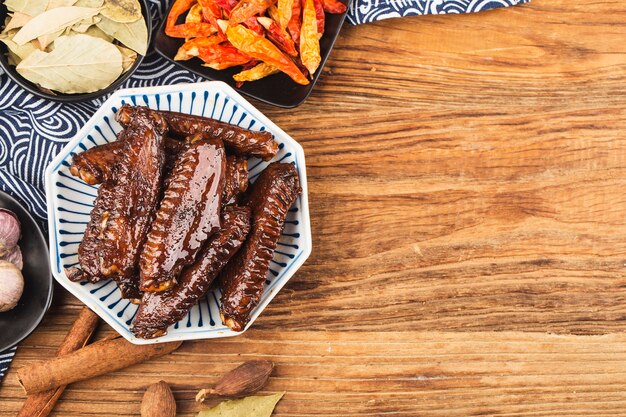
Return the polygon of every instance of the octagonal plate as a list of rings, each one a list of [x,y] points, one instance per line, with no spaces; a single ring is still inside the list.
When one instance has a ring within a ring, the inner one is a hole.
[[[124,103],[147,106],[154,109],[169,110],[210,117],[253,130],[269,130],[279,144],[279,152],[272,161],[266,162],[253,158],[248,160],[250,180],[254,181],[269,162],[276,161],[293,163],[297,167],[303,192],[290,210],[266,279],[265,289],[261,301],[253,313],[248,328],[310,255],[312,246],[307,195],[307,185],[304,154],[301,146],[230,87],[222,82],[206,82],[193,84],[119,90],[111,96],[50,164],[46,171],[46,184],[50,245],[50,259],[53,275],[59,283],[88,306],[131,343],[141,344],[232,336],[237,335],[221,323],[219,316],[220,298],[219,289],[212,290],[180,321],[169,328],[166,335],[152,340],[137,339],[130,331],[130,325],[138,307],[121,297],[118,288],[112,280],[95,283],[75,283],[66,278],[65,269],[78,264],[77,250],[87,224],[97,191],[97,186],[91,186],[71,175],[69,169],[73,155],[95,146],[116,140],[116,135],[122,128],[115,120],[115,112]]]

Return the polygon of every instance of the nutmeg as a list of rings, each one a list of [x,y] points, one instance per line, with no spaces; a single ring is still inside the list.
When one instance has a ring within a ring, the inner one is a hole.
[[[201,402],[208,398],[218,397],[231,398],[244,397],[255,393],[261,389],[266,383],[273,369],[274,364],[270,361],[260,360],[253,360],[245,363],[225,374],[215,385],[212,389],[201,389],[196,396],[196,401]]]
[[[158,382],[149,386],[144,394],[141,406],[141,417],[176,417],[176,403],[172,392],[168,384],[163,381]]]

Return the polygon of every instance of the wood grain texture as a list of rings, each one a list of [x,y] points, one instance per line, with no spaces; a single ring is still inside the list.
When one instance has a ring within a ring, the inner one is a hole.
[[[312,97],[296,110],[280,110],[261,105],[260,109],[303,145],[306,154],[314,249],[311,257],[244,336],[224,340],[187,343],[173,355],[69,387],[52,415],[68,417],[137,415],[143,389],[162,378],[172,385],[183,417],[194,415],[194,392],[216,380],[220,374],[249,358],[270,358],[278,364],[267,391],[287,390],[275,416],[626,416],[626,230],[623,226],[626,201],[626,8],[621,0],[534,0],[530,5],[467,16],[415,17],[344,28]],[[0,417],[14,416],[24,398],[15,380],[15,368],[52,355],[80,307],[75,299],[59,290],[50,314],[39,329],[20,347],[13,368],[0,389]],[[112,332],[104,327],[99,337]]]

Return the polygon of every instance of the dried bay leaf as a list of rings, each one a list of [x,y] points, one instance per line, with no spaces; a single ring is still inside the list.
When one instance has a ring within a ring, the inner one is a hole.
[[[101,12],[102,15],[107,18],[119,23],[132,23],[142,18],[141,6],[137,0],[104,0],[104,7]]]
[[[49,1],[46,7],[46,10],[48,10],[59,7],[65,7],[72,6],[78,1],[76,0],[49,0]]]
[[[34,51],[37,49],[33,44],[29,43],[23,45],[19,45],[12,40],[12,37],[15,35],[16,31],[12,31],[7,33],[0,35],[0,42],[4,43],[7,47],[14,62],[18,63],[25,58]]]
[[[103,6],[104,0],[78,0],[75,6],[84,7],[86,7],[99,8]]]
[[[137,53],[131,49],[122,46],[116,45],[122,55],[122,63],[123,69],[122,73],[127,72],[132,66],[135,62],[137,58]]]
[[[64,33],[64,29],[62,29],[55,32],[43,35],[38,37],[37,40],[38,42],[36,46],[37,46],[39,50],[45,51],[48,46]]]
[[[100,9],[92,8],[73,7],[59,7],[42,13],[36,16],[20,29],[13,39],[17,43],[21,45],[31,40],[47,34],[54,33],[65,28],[97,14]]]
[[[19,57],[17,57],[14,53],[9,50],[7,54],[7,63],[8,61],[9,65],[16,66],[19,64]]]
[[[114,38],[110,36],[103,31],[98,27],[94,25],[90,27],[85,32],[86,36],[87,35],[102,39],[108,42],[113,42]]]
[[[18,12],[26,14],[30,16],[35,16],[45,11],[49,0],[5,0],[4,3],[8,10],[14,12]]]
[[[102,18],[99,16],[93,16],[91,17],[83,20],[79,22],[72,25],[71,29],[76,32],[83,33],[85,33],[89,28],[93,26],[97,23],[101,21]]]
[[[276,405],[285,392],[267,396],[251,396],[235,400],[225,401],[219,404],[215,407],[208,410],[199,412],[196,417],[270,417]]]
[[[122,72],[122,55],[116,46],[101,39],[83,34],[77,34],[72,36],[62,36],[55,40],[53,50],[49,53],[37,50],[28,55],[16,68],[21,75],[30,81],[49,89],[64,93],[85,93],[97,91],[108,86],[116,80]]]
[[[31,16],[20,12],[15,12],[10,14],[10,18],[8,22],[2,32],[7,32],[16,28],[20,28],[33,18]]]
[[[148,47],[148,36],[147,27],[144,19],[143,18],[131,23],[123,23],[115,22],[103,16],[102,15],[102,20],[95,25],[107,34],[113,37],[129,48],[132,49],[141,55],[145,55]]]

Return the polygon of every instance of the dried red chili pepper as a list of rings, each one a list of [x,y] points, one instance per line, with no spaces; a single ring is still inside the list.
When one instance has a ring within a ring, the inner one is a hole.
[[[242,69],[243,71],[251,69],[261,63],[261,61],[254,59],[253,59],[246,63],[247,64],[242,65]]]
[[[300,40],[300,35],[302,22],[301,15],[301,1],[295,0],[292,5],[292,11],[291,18],[287,26],[287,29],[291,36],[297,48],[299,48]]]
[[[232,62],[224,61],[222,62],[217,62],[205,63],[201,65],[215,70],[222,70],[242,65],[241,62],[237,61]]]
[[[181,15],[192,7],[196,2],[196,0],[176,0],[171,9],[166,21],[166,27],[165,31],[168,36],[173,37],[185,38],[198,37],[205,37],[215,32],[215,30],[209,23],[196,22],[186,23],[177,25],[176,23]]]
[[[276,47],[272,42],[241,25],[229,27],[226,32],[227,37],[231,44],[245,54],[249,56],[260,60],[277,68],[291,77],[296,82],[303,85],[309,84],[309,80],[305,77],[295,64]]]
[[[317,23],[316,12],[314,4],[314,0],[303,0],[303,16],[300,40],[300,57],[304,65],[309,71],[312,76],[320,64],[321,60],[319,40],[320,35],[317,30]]]
[[[331,14],[341,14],[347,11],[347,6],[338,0],[321,0],[323,1],[323,5],[324,11],[325,11]]]
[[[257,20],[268,32],[267,37],[272,41],[282,50],[289,55],[294,57],[298,55],[298,53],[292,40],[290,36],[285,30],[281,29],[279,25],[273,20],[267,17],[258,17]]]
[[[317,30],[319,34],[323,34],[324,33],[325,25],[325,14],[324,12],[322,0],[313,0],[313,3],[315,8],[317,23]]]
[[[238,1],[236,0],[216,0],[216,2],[223,10],[226,17],[229,17],[233,8],[237,5]]]
[[[264,33],[263,27],[259,22],[256,17],[253,16],[245,20],[243,23],[247,28],[252,30],[263,37]]]
[[[250,57],[233,46],[227,43],[221,43],[223,44],[218,44],[207,47],[199,48],[199,58],[205,62],[205,65],[214,69],[223,69],[238,65],[242,65],[250,61]]]
[[[230,14],[230,25],[236,25],[245,22],[247,19],[256,15],[263,15],[267,9],[274,4],[276,0],[241,0],[232,10]]]
[[[282,29],[286,29],[292,16],[294,0],[278,0],[277,5],[277,11],[278,19],[274,18],[274,19],[279,25]]]
[[[280,22],[280,18],[281,18],[279,10],[277,6],[276,5],[272,5],[274,6],[269,7],[267,11],[268,16],[272,19],[277,22]]]
[[[205,21],[211,24],[215,31],[219,33],[220,32],[217,20],[222,18],[223,13],[222,9],[219,5],[216,0],[198,0],[199,4],[202,9],[202,16]]]
[[[166,28],[166,34],[171,37],[180,38],[206,37],[216,32],[216,29],[209,23],[186,23],[184,24],[177,25],[169,29]]]
[[[198,3],[202,9],[204,19],[209,22],[213,19],[222,19],[222,10],[219,4],[214,0],[198,0]]]
[[[190,9],[185,18],[185,23],[199,23],[203,21],[202,11],[202,7],[198,4],[194,4]]]
[[[200,48],[207,48],[220,43],[224,40],[218,35],[216,34],[208,37],[196,38],[190,40],[184,43],[179,49],[173,60],[187,60],[200,55]]]
[[[270,75],[278,73],[279,71],[278,69],[266,63],[262,62],[252,68],[243,70],[239,73],[234,75],[233,79],[239,83],[242,83],[248,81],[255,81],[263,78]]]

